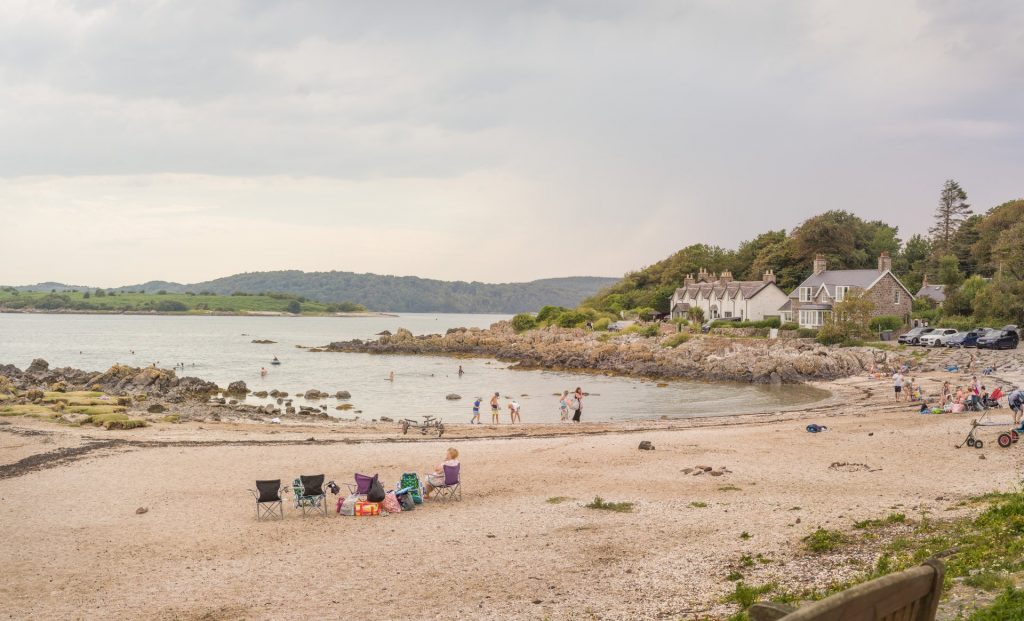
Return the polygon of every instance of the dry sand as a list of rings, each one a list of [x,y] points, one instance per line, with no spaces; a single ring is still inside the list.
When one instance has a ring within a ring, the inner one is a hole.
[[[998,449],[993,428],[982,429],[986,449],[956,449],[975,414],[921,416],[908,404],[893,405],[888,381],[859,378],[833,383],[834,399],[807,410],[776,415],[611,425],[528,425],[517,429],[453,426],[450,439],[399,438],[391,427],[341,429],[204,424],[164,425],[124,432],[69,428],[13,417],[0,427],[0,602],[0,613],[14,619],[288,619],[314,616],[431,619],[721,619],[736,609],[720,599],[733,588],[726,576],[745,554],[771,561],[757,566],[755,582],[773,580],[796,586],[822,586],[860,571],[856,558],[871,562],[871,549],[824,557],[804,553],[800,540],[819,526],[848,531],[854,521],[900,512],[915,520],[924,510],[940,517],[971,510],[956,505],[964,498],[1015,485],[1024,462],[1024,448]],[[390,487],[405,470],[423,470],[440,459],[447,446],[458,446],[463,464],[464,500],[447,504],[430,502],[413,512],[376,518],[302,517],[289,507],[284,522],[256,522],[247,488],[257,479],[323,473],[339,482],[351,480],[352,472],[379,473]],[[633,513],[612,513],[583,507],[595,496],[637,503]],[[681,470],[699,465],[728,468],[722,477],[685,475]],[[828,425],[828,432],[810,435],[804,428],[810,422]],[[130,440],[89,449],[91,440]],[[638,451],[639,440],[651,440],[657,450]],[[995,419],[1010,420],[1005,407]]]

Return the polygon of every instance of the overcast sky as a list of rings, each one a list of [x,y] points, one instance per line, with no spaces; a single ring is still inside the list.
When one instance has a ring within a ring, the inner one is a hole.
[[[239,272],[276,269],[339,270],[500,282],[568,275],[622,275],[697,241],[733,247],[766,229],[791,228],[810,215],[836,208],[898,225],[903,236],[925,231],[944,179],[957,178],[978,212],[1024,194],[1024,6],[1017,0],[945,2],[872,1],[462,2],[126,2],[7,0],[0,7],[0,283],[25,284],[48,280],[109,287],[157,279],[193,282]]]

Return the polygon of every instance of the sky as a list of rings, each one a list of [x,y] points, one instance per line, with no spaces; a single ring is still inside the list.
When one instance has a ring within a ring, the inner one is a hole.
[[[428,2],[130,2],[7,0],[0,4],[0,284],[48,281],[107,287],[159,280],[195,282],[240,272],[280,269],[335,270],[498,282],[573,275],[617,276],[652,263],[693,242],[733,247],[767,229],[790,229],[812,215],[835,208],[898,225],[902,236],[926,232],[944,180],[957,179],[977,212],[1024,195],[1024,9],[1019,0],[928,1],[762,0]]]

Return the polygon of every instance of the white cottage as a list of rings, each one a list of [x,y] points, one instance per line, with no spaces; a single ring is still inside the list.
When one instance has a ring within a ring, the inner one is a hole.
[[[725,270],[718,277],[702,268],[695,279],[692,274],[685,277],[683,287],[676,290],[671,300],[671,314],[673,318],[686,318],[691,307],[701,307],[706,319],[738,317],[743,320],[756,321],[762,320],[769,316],[778,316],[778,309],[787,299],[787,295],[776,285],[774,273],[770,270],[765,272],[761,281],[734,281],[731,272]]]

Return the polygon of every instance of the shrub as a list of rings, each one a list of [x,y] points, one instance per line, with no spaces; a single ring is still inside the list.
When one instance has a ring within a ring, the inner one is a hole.
[[[617,512],[632,512],[634,506],[632,502],[609,502],[604,500],[599,496],[595,496],[594,500],[585,506],[587,508]]]
[[[945,328],[953,328],[962,331],[968,331],[980,324],[975,318],[970,317],[951,315],[942,318],[939,322],[939,326]]]
[[[817,332],[816,340],[823,345],[834,345],[839,344],[847,340],[848,336],[846,330],[841,326],[832,322],[828,322]]]
[[[798,337],[803,338],[816,338],[818,335],[818,330],[813,328],[798,328],[797,333]]]
[[[780,329],[789,331],[798,330],[799,328],[799,324],[795,322],[788,322],[781,324]]]
[[[101,297],[105,297],[107,295],[105,291],[101,289],[97,289],[94,294],[97,298]]]
[[[668,348],[675,348],[689,340],[691,336],[687,333],[678,333],[669,337],[661,343],[662,346]]]
[[[546,324],[554,322],[562,314],[569,311],[569,309],[558,306],[552,306],[548,305],[541,308],[536,317],[536,321],[541,324]]]
[[[160,295],[167,295],[168,292],[165,290],[160,290],[155,294]]]
[[[637,334],[644,337],[656,337],[659,333],[659,328],[657,324],[649,324],[645,325],[635,324],[626,329],[624,332],[629,333]]]
[[[895,331],[902,327],[904,323],[902,318],[900,316],[892,315],[882,315],[871,319],[869,323],[869,327],[873,332],[890,331]]]
[[[287,312],[293,314],[300,314],[302,310],[301,303],[296,300],[292,300],[287,304],[286,309]]]
[[[90,293],[89,291],[85,291],[83,294],[83,299],[89,299],[91,294]]]
[[[519,313],[512,318],[511,325],[516,332],[523,332],[535,328],[537,323],[534,317],[529,313]]]
[[[775,317],[757,321],[717,321],[712,324],[712,327],[756,328],[780,328],[781,323],[779,318]]]
[[[578,327],[587,322],[587,317],[582,313],[575,311],[566,311],[557,317],[556,323],[559,327],[566,328],[571,328]]]
[[[803,539],[806,546],[809,551],[817,553],[823,553],[833,551],[847,542],[846,536],[840,532],[819,528]]]
[[[593,326],[595,330],[600,331],[606,331],[611,324],[611,320],[607,317],[603,317],[594,322]]]
[[[181,312],[188,311],[189,307],[182,302],[174,300],[163,300],[155,305],[155,309],[159,312]]]
[[[70,301],[67,295],[49,294],[35,301],[34,306],[39,309],[50,310],[58,309],[66,307]]]

